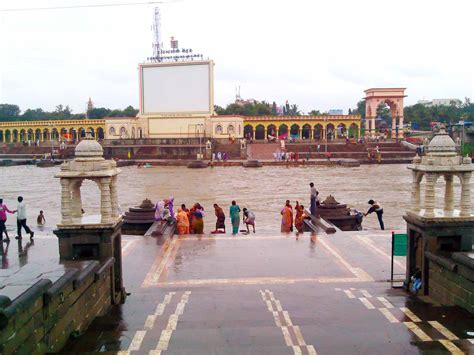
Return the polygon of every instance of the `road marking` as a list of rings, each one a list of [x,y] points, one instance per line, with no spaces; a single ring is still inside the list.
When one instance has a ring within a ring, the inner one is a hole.
[[[367,298],[362,297],[358,299],[364,304],[364,306],[368,309],[375,309],[375,307],[373,305]]]
[[[162,354],[160,352],[168,349],[169,344],[173,331],[176,330],[178,320],[180,315],[183,314],[185,306],[188,302],[191,291],[187,291],[183,293],[180,301],[177,306],[174,313],[170,315],[166,329],[161,332],[161,335],[156,348],[153,354]]]
[[[330,246],[328,242],[323,239],[325,238],[319,238],[318,240],[320,244],[324,247],[332,254],[336,257],[336,259],[340,261],[342,265],[344,265],[351,273],[362,281],[374,281],[372,277],[362,269],[353,267],[332,247]]]
[[[375,251],[387,259],[391,260],[391,255],[390,255],[384,251],[379,248],[371,241],[367,237],[357,236],[356,240],[358,240],[362,242]],[[404,270],[406,269],[406,266],[399,261],[394,258],[394,263],[396,264]]]
[[[163,302],[157,305],[157,306],[154,313],[153,314],[148,316],[145,322],[144,328],[147,329],[152,329],[157,317],[163,315],[164,311],[166,307],[170,302],[175,292],[169,292],[164,298]]]
[[[438,341],[450,352],[450,353],[458,355],[463,354],[465,353],[460,349],[453,343],[449,340],[443,339]]]
[[[446,337],[447,339],[452,340],[459,340],[459,338],[445,327],[437,321],[429,321],[428,323],[434,328]]]
[[[122,241],[122,249],[121,249],[123,258],[124,257],[127,256],[130,252],[136,245],[137,244],[137,240],[130,240],[126,241]]]
[[[347,296],[349,298],[355,298],[355,295],[349,290],[344,290],[344,292]]]
[[[383,297],[377,297],[377,298],[386,308],[390,309],[394,308],[392,304],[386,299]]]
[[[360,290],[361,293],[367,298],[372,298],[372,296],[368,291],[364,290]]]
[[[151,267],[144,280],[141,287],[149,287],[157,284],[163,271],[167,265],[175,247],[179,249],[179,244],[177,244],[179,238],[175,238],[171,239],[167,239],[163,245],[161,249],[160,254],[156,256],[155,261]]]
[[[140,330],[136,332],[128,349],[128,351],[139,351],[144,338],[146,334],[146,331],[144,331]]]
[[[266,289],[265,291],[261,290],[259,291],[263,300],[267,306],[268,311],[272,313],[276,326],[280,328],[286,345],[292,348],[294,354],[303,354],[302,349],[306,348],[308,354],[317,355],[315,348],[311,345],[307,345],[301,332],[299,326],[294,325],[288,312],[283,310],[280,301],[276,299],[270,290]],[[291,330],[293,331],[295,340],[292,337],[290,331]]]
[[[423,341],[432,341],[432,338],[427,335],[423,330],[418,327],[415,323],[411,322],[403,322],[408,329],[409,329]]]
[[[399,323],[399,320],[395,318],[391,312],[386,308],[378,308],[379,311],[388,319],[390,323]]]
[[[421,319],[416,316],[412,311],[405,307],[400,307],[399,309],[408,317],[414,322],[421,322]]]

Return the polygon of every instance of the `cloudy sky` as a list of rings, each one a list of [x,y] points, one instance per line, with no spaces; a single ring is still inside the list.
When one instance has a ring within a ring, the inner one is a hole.
[[[240,85],[242,97],[271,101],[297,103],[304,111],[354,107],[363,94],[363,90],[372,87],[407,87],[407,103],[412,104],[421,99],[474,97],[474,57],[472,16],[474,9],[472,0],[431,1],[417,0],[378,1],[374,0],[290,0],[286,1],[272,0],[174,0],[161,5],[163,41],[168,46],[169,36],[175,36],[183,47],[190,47],[215,61],[215,103],[224,106],[234,100],[236,87]],[[96,106],[123,108],[130,104],[138,107],[138,83],[137,64],[152,55],[152,36],[151,29],[153,5],[62,10],[0,12],[0,103],[17,103],[22,109],[39,107],[51,111],[57,104],[70,105],[74,112],[84,112],[87,99],[91,96]],[[133,2],[141,0],[0,0],[0,9]]]

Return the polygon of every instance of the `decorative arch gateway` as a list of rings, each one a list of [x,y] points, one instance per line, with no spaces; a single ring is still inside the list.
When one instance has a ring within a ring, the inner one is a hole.
[[[374,137],[376,132],[375,123],[377,108],[381,103],[386,103],[390,108],[392,119],[392,123],[391,138],[399,138],[403,138],[403,118],[404,106],[403,101],[406,96],[405,93],[406,88],[372,88],[364,91],[366,95],[365,99],[366,107],[365,131],[366,136]],[[397,120],[399,121],[397,125]],[[396,136],[398,132],[398,137]]]

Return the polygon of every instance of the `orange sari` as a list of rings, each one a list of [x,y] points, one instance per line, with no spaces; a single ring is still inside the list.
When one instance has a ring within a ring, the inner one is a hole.
[[[178,209],[177,220],[177,226],[178,234],[181,235],[185,234],[189,234],[189,227],[190,225],[188,217],[186,212],[181,210],[182,209]]]
[[[293,219],[291,207],[286,206],[282,209],[281,213],[282,215],[281,228],[281,232],[286,233],[287,233],[291,232],[292,224],[292,219]]]
[[[298,232],[303,232],[303,228],[304,212],[303,208],[299,205],[295,207],[296,211],[295,222],[295,226]]]

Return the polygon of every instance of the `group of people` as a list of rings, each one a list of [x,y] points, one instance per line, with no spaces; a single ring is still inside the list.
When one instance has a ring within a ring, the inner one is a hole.
[[[22,239],[22,229],[24,229],[26,233],[30,235],[30,239],[33,239],[34,233],[27,224],[27,220],[26,205],[21,195],[17,199],[18,202],[16,210],[10,210],[7,205],[3,203],[3,199],[0,198],[0,239],[4,242],[11,242],[6,228],[7,213],[14,214],[16,213],[17,221],[17,235],[14,239]],[[43,211],[40,211],[40,215],[38,217],[38,223],[42,225],[45,221]],[[2,236],[5,235],[5,238]]]
[[[300,204],[296,200],[295,210],[294,208],[295,213],[293,213],[293,208],[290,202],[290,200],[286,200],[286,202],[280,213],[281,213],[282,217],[281,224],[281,232],[286,233],[292,232],[295,227],[298,232],[303,232],[304,219],[309,217],[305,215],[304,210],[304,206]]]
[[[227,153],[225,152],[218,152],[216,153],[212,153],[212,160],[223,161],[227,161],[228,159],[229,158]]]
[[[184,203],[177,210],[176,215],[174,212],[174,197],[169,197],[158,202],[155,206],[155,220],[170,224],[176,223],[177,231],[179,235],[190,234],[204,234],[204,219],[205,215],[204,208],[200,203],[195,203],[189,210]],[[232,234],[235,235],[239,233],[240,221],[240,212],[242,212],[243,222],[246,226],[246,233],[250,233],[249,225],[253,227],[253,231],[255,234],[255,214],[247,208],[240,209],[236,201],[232,201],[229,211],[232,227]],[[216,228],[212,233],[226,233],[226,228],[225,222],[226,218],[223,208],[217,204],[213,204],[216,218]]]
[[[281,151],[277,151],[273,153],[274,159],[276,161],[298,161],[300,157],[298,152],[289,152]]]

